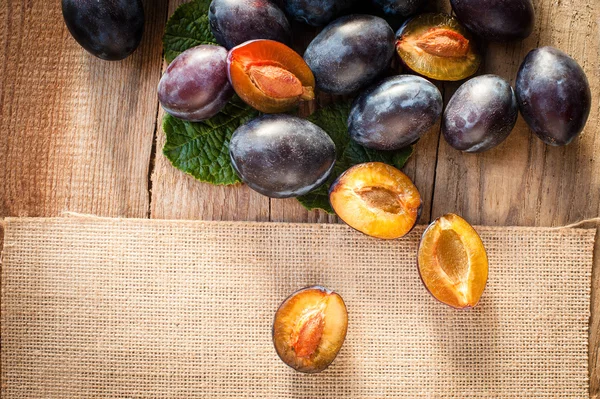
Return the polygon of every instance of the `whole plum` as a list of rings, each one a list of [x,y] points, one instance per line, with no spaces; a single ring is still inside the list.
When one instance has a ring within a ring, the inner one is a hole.
[[[424,4],[424,0],[372,0],[375,5],[381,9],[382,9],[385,14],[402,16],[405,17],[409,16],[417,12],[420,7]]]
[[[285,0],[284,2],[285,10],[293,19],[316,27],[325,25],[334,18],[341,12],[352,6],[358,0]]]
[[[291,37],[291,29],[288,21],[282,10],[269,0],[212,0],[208,14],[211,31],[219,44],[229,49],[250,40],[261,39],[269,39],[289,44]]]
[[[483,152],[496,146],[506,139],[515,125],[518,115],[518,108],[515,96],[510,84],[498,76],[489,74],[470,79],[460,87],[451,98],[446,107],[442,122],[442,132],[446,140],[453,148],[467,152]]]
[[[144,29],[144,10],[141,0],[62,0],[62,11],[65,22],[71,34],[81,46],[96,57],[106,60],[120,60],[125,58],[135,51],[141,41]]]
[[[369,84],[389,67],[395,49],[395,36],[393,31],[385,20],[378,17],[366,15],[350,15],[335,20],[321,31],[309,45],[304,55],[305,60],[315,75],[317,89],[333,94],[342,95],[349,94]]]
[[[507,41],[527,38],[532,32],[535,17],[534,10],[531,0],[451,0],[452,7],[458,19],[470,30],[479,36],[494,41]]]
[[[220,46],[210,45],[201,45],[187,50],[174,59],[160,80],[158,87],[158,98],[165,111],[178,118],[191,121],[198,121],[210,118],[220,111],[227,103],[234,93],[233,89],[229,82],[227,72],[227,50]]]
[[[351,138],[365,147],[380,150],[395,150],[411,144],[417,140],[436,123],[442,112],[443,103],[441,94],[437,87],[425,79],[417,76],[409,75],[401,75],[388,78],[368,89],[357,98],[353,104],[348,120],[348,129]]]
[[[240,178],[251,188],[264,195],[275,198],[293,197],[305,194],[324,183],[331,172],[335,163],[336,153],[335,145],[326,132],[308,120],[283,114],[264,115],[240,127],[234,132],[230,144],[230,155],[233,166]]]
[[[547,46],[530,51],[519,68],[515,89],[520,111],[529,126],[538,137],[547,144],[557,146],[568,144],[581,133],[587,121],[591,106],[591,92],[588,80],[583,70],[575,60],[560,50],[553,47]]]

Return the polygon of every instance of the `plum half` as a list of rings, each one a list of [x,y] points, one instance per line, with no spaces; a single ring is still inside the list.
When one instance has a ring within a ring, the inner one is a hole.
[[[572,58],[560,50],[553,47],[547,46],[530,51],[525,58],[518,71],[515,88],[517,99],[522,116],[535,134],[546,144],[557,146],[567,145],[582,132],[589,116],[591,107],[591,92],[589,82],[581,66]]]
[[[449,15],[440,13],[429,13],[419,15],[405,22],[397,33],[396,49],[403,63],[414,72],[432,79],[444,81],[456,81],[464,79],[474,74],[478,69],[481,63],[481,56],[471,34],[454,18]]]
[[[344,342],[347,330],[348,322],[347,310],[344,302],[339,294],[319,286],[313,286],[299,290],[286,299],[280,306],[275,315],[272,334],[274,346],[278,355],[284,363],[298,371],[306,373],[317,373],[323,371],[333,362]]]
[[[330,203],[336,214],[351,227],[369,236],[385,239],[394,239],[406,235],[414,226],[420,214],[422,203],[419,192],[409,177],[399,170],[389,165],[379,162],[370,162],[353,166],[342,174],[331,186],[329,194]]]
[[[394,53],[394,31],[384,19],[374,16],[357,14],[339,18],[328,25],[314,38],[305,51],[304,58],[315,76],[317,88],[322,91],[337,95],[345,95],[356,91],[368,85],[388,68]]]
[[[472,78],[458,88],[448,103],[443,115],[442,132],[446,140],[453,148],[467,152],[482,152],[490,149],[498,145],[507,138],[515,125],[518,115],[518,108],[516,98],[510,84],[499,76],[489,74]]]
[[[418,268],[420,276],[426,288],[436,299],[445,304],[458,309],[472,308],[478,303],[485,289],[488,276],[488,259],[483,243],[475,230],[467,221],[455,214],[446,214],[430,224],[423,234],[418,250]]]
[[[443,107],[442,95],[435,85],[421,77],[412,75],[398,75],[386,79],[363,92],[354,102],[348,120],[348,130],[351,138],[365,147],[380,150],[394,150],[402,148],[415,142],[439,120]]]
[[[287,111],[297,106],[300,101],[308,101],[314,99],[314,92],[315,80],[312,72],[302,57],[286,45],[272,40],[254,40],[242,44],[230,50],[227,59],[229,80],[239,97],[254,108],[265,113],[277,113]]]

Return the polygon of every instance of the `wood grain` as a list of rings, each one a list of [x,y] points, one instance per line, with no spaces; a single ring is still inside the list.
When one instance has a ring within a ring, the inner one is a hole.
[[[150,217],[162,219],[191,219],[214,220],[236,220],[269,221],[269,199],[255,192],[244,185],[238,185],[225,187],[212,185],[200,182],[174,168],[162,153],[162,149],[166,140],[161,124],[164,112],[161,108],[158,117],[158,126],[156,138],[156,154],[151,178],[152,186],[152,199],[150,209]],[[179,5],[188,2],[185,0],[169,0],[168,5],[168,15],[172,14]],[[163,70],[167,67],[164,63]]]
[[[155,86],[160,73],[161,35],[166,17],[166,9],[160,5],[161,0],[150,0],[145,3],[146,28],[141,47],[124,62],[108,62],[97,59],[83,50],[70,35],[63,21],[60,1],[37,1],[3,0],[0,4],[0,52],[2,60],[0,74],[0,216],[20,215],[35,216],[58,215],[67,210],[110,216],[144,217],[148,211],[148,170],[157,106]]]
[[[550,45],[563,49],[579,62],[587,74],[593,95],[592,109],[585,131],[571,144],[565,147],[548,147],[530,131],[521,116],[511,136],[500,146],[483,154],[467,154],[454,150],[442,138],[440,145],[436,175],[433,209],[434,218],[448,212],[457,212],[473,223],[487,225],[562,225],[600,214],[600,109],[599,97],[600,87],[599,63],[600,33],[598,26],[600,2],[539,0],[535,2],[536,30],[526,41],[509,44],[489,44],[483,72],[497,74],[514,83],[520,63],[529,50],[539,46]],[[447,100],[454,91],[456,84],[445,84]]]

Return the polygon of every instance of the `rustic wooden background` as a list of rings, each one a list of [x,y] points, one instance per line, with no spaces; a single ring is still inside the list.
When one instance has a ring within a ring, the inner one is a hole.
[[[145,0],[146,30],[142,44],[133,56],[122,62],[105,62],[90,56],[72,39],[63,22],[59,0],[1,0],[0,10],[0,216],[56,216],[68,211],[116,217],[313,222],[336,222],[335,218],[320,212],[307,212],[293,200],[270,200],[242,186],[223,188],[202,184],[174,169],[162,155],[164,135],[158,122],[162,117],[155,90],[163,68],[161,38],[167,18],[183,0]],[[521,118],[511,136],[500,147],[483,154],[473,155],[456,152],[440,138],[439,124],[419,142],[414,155],[404,170],[414,180],[422,195],[425,205],[420,222],[425,223],[446,212],[457,212],[474,224],[550,226],[561,225],[600,215],[600,0],[535,0],[536,26],[533,34],[523,42],[488,45],[484,72],[499,74],[514,83],[519,64],[528,51],[538,46],[553,45],[571,54],[584,68],[590,81],[593,97],[592,111],[585,132],[568,147],[550,148],[533,136]],[[592,317],[590,321],[590,398],[600,399],[600,246],[597,242],[592,289]],[[445,98],[450,98],[457,84],[440,84]],[[449,10],[448,0],[437,0],[441,8]]]

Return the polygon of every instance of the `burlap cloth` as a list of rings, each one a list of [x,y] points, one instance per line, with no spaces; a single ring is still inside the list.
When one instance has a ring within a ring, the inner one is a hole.
[[[542,228],[478,228],[490,257],[489,283],[479,306],[471,311],[455,311],[433,300],[423,287],[416,270],[415,253],[422,227],[401,240],[384,241],[368,238],[341,225],[162,221],[73,218],[65,219],[6,219],[2,291],[2,392],[4,398],[196,398],[588,398],[588,328],[590,280],[594,231],[578,229],[554,231]],[[317,376],[294,372],[278,359],[271,341],[271,322],[278,304],[294,290],[319,283],[342,294],[350,313],[347,339],[332,367]]]

